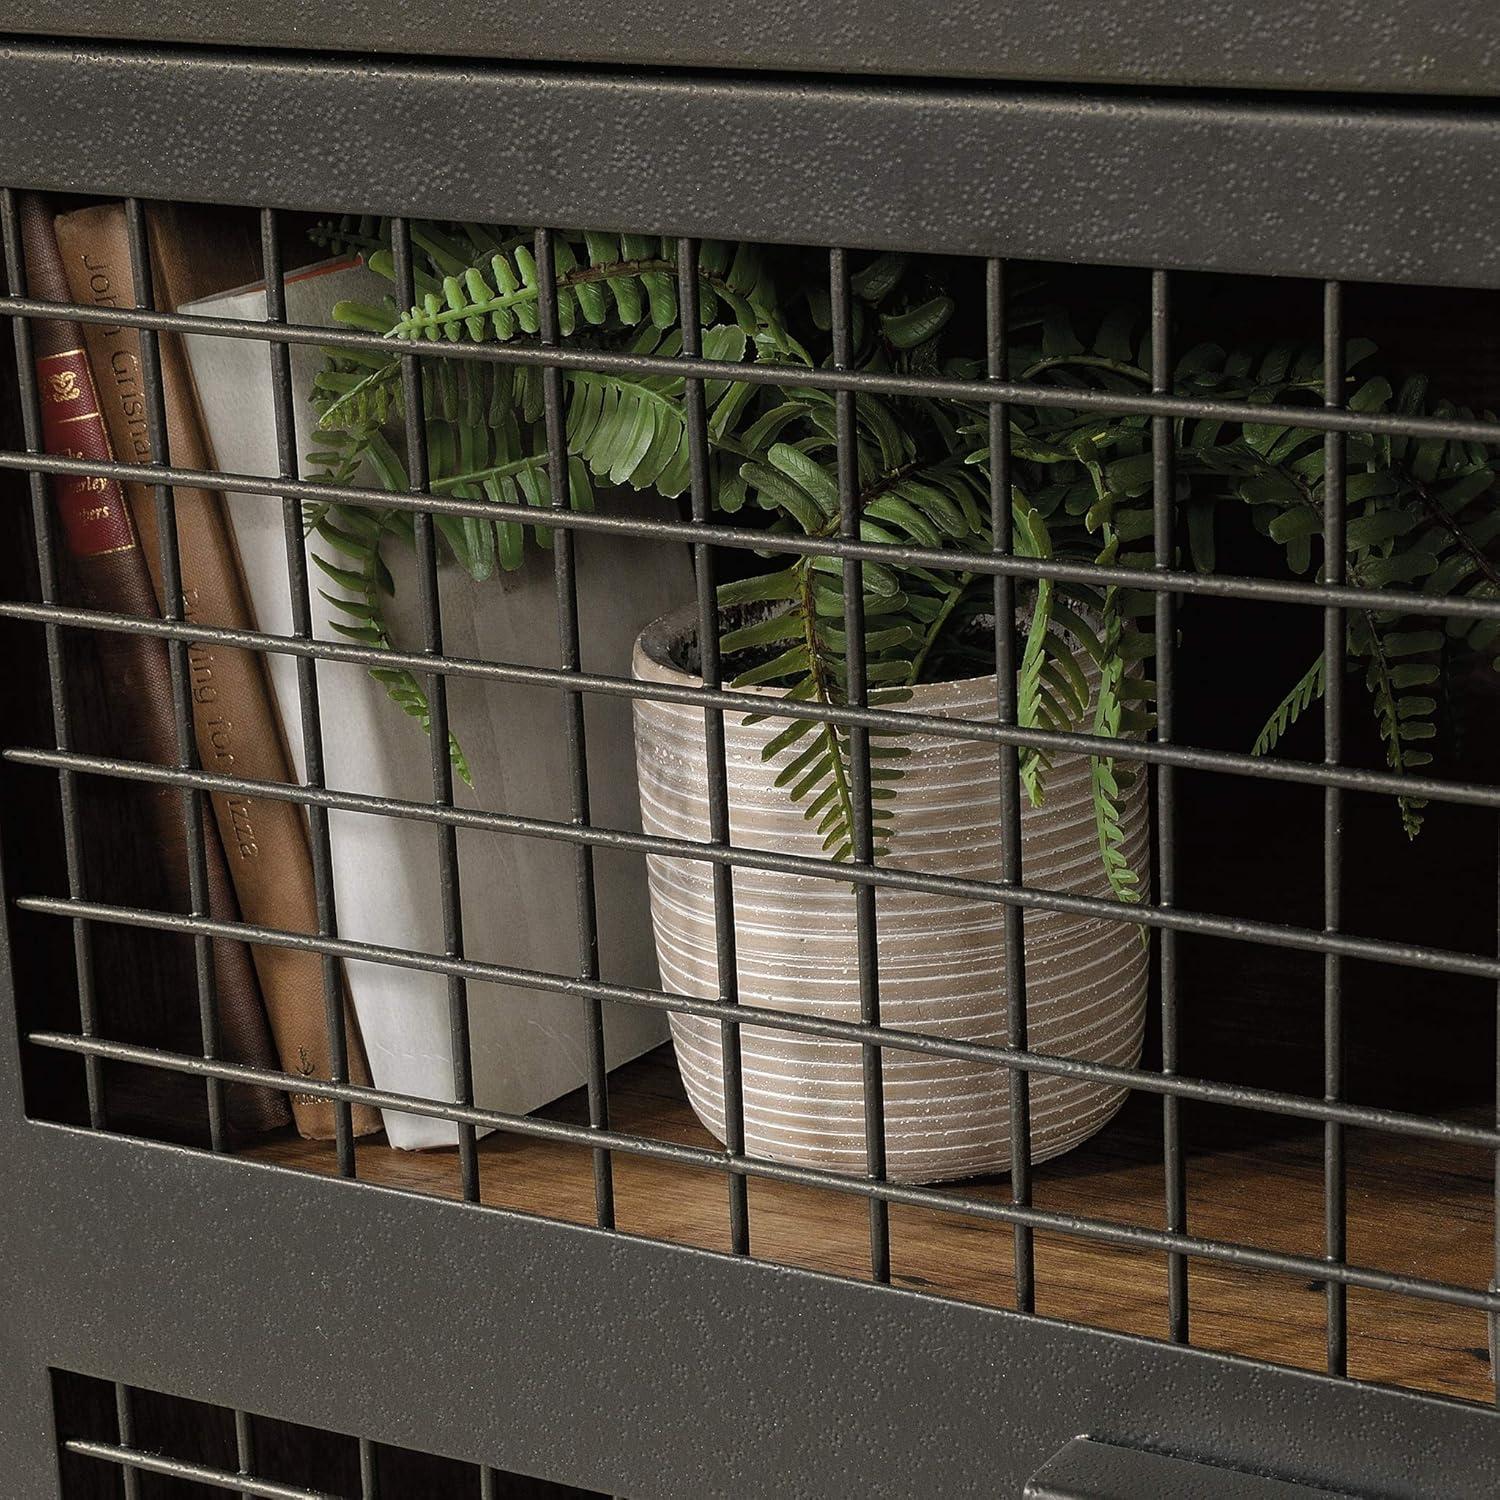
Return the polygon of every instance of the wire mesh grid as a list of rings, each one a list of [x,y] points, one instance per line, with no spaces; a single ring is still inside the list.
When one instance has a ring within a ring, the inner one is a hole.
[[[841,573],[848,680],[840,701],[779,701],[775,717],[834,726],[847,737],[853,826],[847,860],[733,843],[724,727],[767,702],[723,682],[715,592],[721,560],[766,549],[765,530],[711,519],[707,382],[786,383],[785,367],[705,358],[698,320],[697,243],[673,245],[682,301],[682,352],[669,355],[584,349],[560,337],[554,230],[538,229],[530,246],[540,273],[537,336],[513,343],[403,342],[397,346],[408,488],[378,494],[378,505],[410,516],[420,578],[421,648],[400,650],[314,636],[303,526],[305,502],[374,503],[371,489],[300,477],[289,352],[299,344],[389,356],[393,345],[375,334],[287,323],[278,213],[260,212],[267,322],[154,311],[144,205],[126,203],[138,309],[63,306],[26,296],[16,196],[0,201],[25,452],[0,453],[0,467],[29,476],[41,597],[2,605],[5,615],[44,627],[55,745],[8,751],[12,761],[57,772],[68,883],[66,897],[20,893],[20,908],[72,924],[80,1023],[77,1032],[33,1031],[30,1045],[83,1058],[90,1126],[106,1130],[105,1063],[134,1063],[203,1079],[214,1151],[229,1152],[224,1090],[247,1082],[334,1103],[336,1172],[363,1176],[351,1111],[361,1105],[453,1123],[459,1197],[484,1202],[478,1132],[583,1149],[589,1157],[593,1224],[617,1229],[616,1165],[636,1160],[723,1177],[728,1250],[759,1252],[751,1184],[777,1183],[859,1201],[868,1215],[868,1277],[892,1281],[892,1210],[954,1217],[1008,1234],[1014,1258],[1010,1303],[1023,1314],[1038,1310],[1037,1239],[1138,1254],[1165,1266],[1165,1335],[1192,1341],[1197,1276],[1267,1272],[1322,1291],[1325,1369],[1348,1374],[1350,1290],[1464,1311],[1478,1329],[1500,1314],[1500,1294],[1475,1284],[1350,1258],[1347,1132],[1493,1157],[1500,1192],[1500,1130],[1494,1121],[1353,1102],[1345,1085],[1346,965],[1355,961],[1500,985],[1500,957],[1348,930],[1343,892],[1346,795],[1417,798],[1472,809],[1475,825],[1492,827],[1500,786],[1346,764],[1339,672],[1327,672],[1322,760],[1271,759],[1186,743],[1174,731],[1186,685],[1176,665],[1176,607],[1187,598],[1318,611],[1329,661],[1341,656],[1350,612],[1397,611],[1439,619],[1500,620],[1500,598],[1359,585],[1342,576],[1344,505],[1328,503],[1321,522],[1326,568],[1317,580],[1197,573],[1179,563],[1173,423],[1244,421],[1244,404],[1173,392],[1173,275],[1150,272],[1150,391],[1086,391],[1015,378],[1008,365],[1007,264],[986,263],[983,372],[972,376],[853,369],[849,253],[825,252],[832,362],[796,372],[797,385],[833,393],[837,520],[818,535],[777,534],[777,553],[831,559]],[[1026,752],[1097,754],[1098,733],[1021,726],[1017,701],[1017,589],[1045,581],[1146,590],[1157,634],[1155,736],[1110,741],[1108,753],[1151,772],[1156,896],[1129,907],[1128,922],[1152,934],[1157,950],[1161,1064],[1121,1066],[1034,1048],[1028,1036],[1026,913],[1122,922],[1117,902],[1029,882],[1022,866],[1020,763]],[[988,413],[991,550],[961,559],[966,572],[993,580],[994,715],[970,721],[880,704],[867,676],[864,569],[884,563],[952,572],[951,551],[863,538],[855,450],[856,400],[862,394],[980,404]],[[446,653],[439,575],[439,519],[536,521],[534,508],[431,490],[422,374],[435,360],[530,366],[541,371],[558,630],[556,667]],[[279,473],[271,478],[173,465],[106,463],[45,453],[29,323],[56,315],[140,328],[152,455],[167,454],[159,335],[198,332],[270,345]],[[158,620],[72,607],[61,596],[49,475],[93,474],[154,485],[168,600],[182,594],[172,487],[234,488],[281,504],[294,628],[289,636],[189,622],[175,603]],[[1021,556],[1012,533],[1010,408],[1015,403],[1149,419],[1152,567]],[[1285,783],[1321,794],[1322,925],[1299,925],[1198,910],[1176,871],[1181,773]],[[1178,1044],[1185,997],[1178,952],[1182,937],[1214,939],[1227,957],[1279,949],[1322,960],[1322,1095],[1184,1073]],[[1187,1103],[1321,1125],[1322,1244],[1304,1254],[1192,1230],[1188,1188]],[[570,509],[563,378],[577,371],[685,379],[690,514],[668,521]],[[1006,1002],[1002,1044],[882,1024],[878,893],[918,893],[1001,908]],[[980,879],[890,864],[877,853],[870,737],[915,732],[992,747],[1001,791],[1000,878]],[[589,533],[692,549],[702,686],[647,682],[582,669],[575,544]],[[832,1019],[794,1005],[739,1004],[735,871],[775,872],[853,887],[859,1020]],[[1009,1076],[1010,1164],[1005,1192],[893,1181],[888,1170],[883,1060],[891,1052],[985,1064]],[[708,838],[703,842],[593,823],[584,706],[588,695],[683,704],[704,714]],[[1160,1099],[1161,1184],[1156,1204],[1040,1207],[1030,1155],[1032,1079],[1081,1081]],[[601,976],[594,860],[604,850],[707,864],[711,877],[717,997],[618,983]],[[865,1168],[857,1175],[775,1159],[747,1150],[743,1026],[859,1049]],[[466,956],[458,840],[463,833],[558,841],[572,854],[576,963],[570,972],[543,972]],[[449,748],[448,682],[544,688],[561,698],[569,805],[566,818],[458,805]],[[722,1045],[724,1146],[657,1138],[612,1120],[603,1007],[612,1003],[714,1023]],[[469,985],[478,981],[582,1000],[585,1014],[584,1119],[502,1112],[474,1102]],[[189,644],[203,642],[295,659],[306,775],[297,785],[250,781],[201,766],[191,720]],[[306,808],[317,896],[317,931],[296,932],[209,917],[202,846],[207,796],[249,794]],[[243,1066],[223,1059],[211,946],[226,937],[321,957],[330,1070],[326,1079]],[[330,786],[321,741],[318,663],[411,671],[427,686],[432,795],[420,801]],[[441,953],[340,937],[328,829],[332,812],[411,820],[435,831],[443,917]],[[70,722],[65,632],[140,633],[167,642],[173,675],[178,764],[153,765],[80,751]],[[454,1061],[450,1099],[418,1098],[350,1081],[339,965],[369,962],[444,978]],[[191,911],[184,915],[98,901],[86,887],[77,787],[87,777],[179,789],[190,857]],[[196,1056],[109,1039],[92,961],[92,933],[102,924],[145,927],[193,942],[202,1050]],[[1320,406],[1262,405],[1259,421],[1323,434],[1329,501],[1339,502],[1349,434],[1495,445],[1497,428],[1482,418],[1349,411],[1333,379]],[[1321,300],[1324,369],[1344,368],[1343,289],[1329,282]],[[410,223],[390,224],[398,304],[418,305]]]
[[[52,1390],[62,1458],[60,1494],[67,1500],[125,1493],[131,1496],[215,1496],[230,1493],[249,1500],[347,1500],[351,1495],[424,1495],[436,1500],[481,1495],[498,1500],[579,1500],[596,1492],[508,1473],[477,1473],[474,1466],[438,1456],[297,1426],[152,1390],[53,1371]]]

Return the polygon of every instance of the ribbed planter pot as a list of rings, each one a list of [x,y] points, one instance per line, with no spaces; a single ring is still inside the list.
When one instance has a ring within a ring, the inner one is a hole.
[[[887,1026],[1004,1045],[1006,1002],[1000,904],[881,888],[876,897],[882,1022]],[[1133,1066],[1142,1044],[1148,960],[1137,926],[1122,921],[1032,910],[1024,919],[1029,1044],[1038,1052]],[[740,1001],[857,1023],[860,1013],[854,895],[844,881],[735,868],[735,930]],[[741,1035],[746,1150],[775,1160],[853,1173],[866,1170],[861,1049],[856,1045],[744,1025]],[[1002,1067],[887,1048],[882,1051],[888,1176],[894,1181],[931,1181],[1009,1170],[1009,1072]],[[993,744],[911,734],[883,864],[968,878],[1000,878],[999,754]],[[635,726],[643,827],[648,833],[699,841],[708,840],[706,749],[703,713],[697,706],[637,700]],[[1022,862],[1026,884],[1111,899],[1099,857],[1086,756],[1057,756],[1042,807],[1022,811]],[[710,863],[655,855],[648,857],[650,899],[663,984],[670,991],[709,999],[719,995]],[[786,721],[749,724],[733,712],[724,716],[731,832],[735,845],[821,857],[820,840],[774,779],[794,748],[765,763],[760,752]],[[1065,1152],[1099,1129],[1121,1105],[1124,1091],[1090,1081],[1031,1075],[1031,1155],[1037,1161]],[[674,1045],[689,1099],[707,1129],[724,1138],[724,1098],[719,1023],[705,1018],[673,1016]],[[634,673],[639,680],[696,686],[695,613],[685,609],[653,623],[635,644]],[[991,676],[919,686],[904,708],[931,715],[994,718],[996,682]],[[1124,796],[1123,823],[1130,862],[1144,876],[1149,858],[1144,776]]]

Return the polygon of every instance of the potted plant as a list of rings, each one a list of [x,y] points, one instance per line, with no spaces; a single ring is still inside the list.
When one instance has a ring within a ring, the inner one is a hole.
[[[785,380],[706,382],[711,503],[720,511],[762,513],[766,567],[722,587],[720,652],[732,685],[766,698],[767,714],[725,716],[733,841],[843,861],[851,854],[854,768],[843,728],[774,713],[776,699],[842,704],[848,683],[841,565],[832,559],[776,553],[777,534],[835,535],[840,521],[834,395],[797,379],[830,359],[829,303],[822,259],[711,242],[702,245],[696,276],[705,356],[785,365]],[[929,714],[989,718],[995,701],[991,581],[963,563],[990,551],[988,413],[982,403],[877,397],[856,395],[854,470],[862,539],[952,552],[951,570],[869,561],[862,566],[869,701]],[[1319,355],[1287,344],[1251,352],[1200,344],[1176,361],[1173,391],[1246,404],[1245,422],[1175,421],[1176,496],[1193,560],[1212,568],[1216,525],[1240,516],[1283,547],[1292,572],[1312,570],[1327,486],[1321,434],[1253,420],[1255,406],[1322,402]],[[1348,580],[1444,595],[1497,592],[1500,526],[1491,456],[1481,445],[1349,434],[1343,446]],[[1152,465],[1149,418],[1052,405],[1009,407],[1014,549],[1025,557],[1150,566]],[[1107,742],[1152,728],[1150,593],[1044,580],[1017,589],[1017,716],[1022,726],[1088,732]],[[1000,905],[887,888],[877,898],[882,1015],[887,1025],[978,1040],[1005,1039]],[[1134,904],[1147,894],[1145,780],[1104,748],[1092,755],[1021,753],[1023,863],[1027,882]],[[888,865],[991,879],[999,873],[999,760],[992,746],[929,734],[870,736],[877,858]],[[1033,911],[1024,919],[1031,1046],[1127,1066],[1139,1057],[1147,973],[1144,935],[1123,909],[1120,920]],[[852,894],[839,880],[739,869],[735,881],[740,1001],[857,1020]],[[339,306],[339,319],[401,339],[511,340],[536,332],[539,276],[529,231],[439,224],[413,229],[418,305]],[[525,366],[487,365],[458,374],[438,361],[424,363],[435,491],[548,503],[540,378]],[[747,1149],[779,1159],[861,1171],[865,1160],[858,1047],[743,1026]],[[563,377],[571,504],[590,505],[595,482],[679,496],[689,488],[689,439],[683,379],[565,369]],[[1008,1166],[1007,1071],[890,1048],[884,1054],[888,1169],[893,1178],[928,1181]],[[1362,679],[1388,766],[1399,775],[1430,762],[1440,719],[1438,686],[1465,657],[1493,655],[1500,625],[1350,610],[1342,670]],[[681,351],[677,260],[670,242],[589,232],[556,235],[555,276],[561,337],[583,346],[671,356]],[[940,264],[887,254],[863,258],[851,277],[855,369],[976,376],[962,333],[983,325],[974,289]],[[1151,355],[1128,312],[1106,315],[1079,337],[1071,320],[1033,292],[1013,312],[1012,374],[1067,391],[1149,391]],[[644,827],[673,837],[706,838],[707,762],[700,709],[642,698],[635,710]],[[396,357],[331,355],[313,391],[330,444],[324,472],[346,480],[367,460],[388,486],[405,486],[383,431],[399,381]],[[708,864],[653,855],[649,863],[658,954],[668,989],[717,996]],[[1033,1082],[1032,1157],[1066,1151],[1109,1118],[1122,1093],[1093,1083],[1038,1076]],[[673,1030],[689,1095],[705,1125],[723,1134],[718,1024],[678,1015]],[[1364,369],[1373,347],[1350,340],[1342,394],[1353,411],[1463,415],[1411,378],[1399,390]],[[476,575],[517,566],[526,542],[518,523],[440,519],[453,554]],[[695,681],[696,644],[691,614],[661,620],[636,643],[635,673],[647,681]],[[1318,658],[1273,707],[1254,749],[1264,754],[1324,690],[1329,664]],[[381,226],[344,222],[323,232],[390,274]],[[361,599],[346,628],[364,641],[388,642],[377,600]],[[393,676],[393,696],[421,718],[418,684]],[[335,507],[319,517],[363,538],[372,528]],[[1421,801],[1400,798],[1402,824],[1417,833]],[[368,543],[407,535],[398,519]]]

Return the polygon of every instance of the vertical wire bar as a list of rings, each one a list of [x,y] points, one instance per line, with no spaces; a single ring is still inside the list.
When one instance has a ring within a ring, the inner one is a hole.
[[[375,1444],[369,1438],[361,1437],[357,1439],[360,1479],[360,1500],[379,1500],[379,1484]]]
[[[133,1408],[130,1389],[122,1383],[114,1382],[118,1442],[121,1447],[133,1450],[136,1444]],[[127,1464],[122,1469],[123,1487],[125,1500],[141,1500],[140,1471],[132,1464]]]
[[[1491,1290],[1500,1292],[1500,1148],[1496,1149],[1494,1167],[1494,1200],[1492,1225],[1494,1241]],[[1500,1408],[1500,1311],[1489,1314],[1488,1323],[1491,1375],[1495,1405]],[[1495,1107],[1495,1125],[1500,1129],[1500,983],[1496,984]],[[1500,955],[1500,874],[1497,874],[1496,909],[1497,955]],[[1500,855],[1500,836],[1496,836],[1497,855]],[[1500,818],[1496,819],[1497,835],[1500,835]],[[1497,871],[1500,871],[1500,858],[1497,858]]]
[[[168,484],[154,485],[162,574],[163,618],[176,621],[185,617],[174,491]],[[169,464],[165,398],[158,336],[153,330],[138,330],[143,391],[153,465]],[[168,640],[179,767],[194,771],[199,765],[192,704],[188,642]],[[204,794],[186,787],[182,794],[189,876],[190,900],[194,917],[208,915]],[[143,202],[132,197],[126,205],[135,305],[142,309],[155,309],[147,223]],[[211,940],[199,934],[194,939],[204,1057],[216,1058],[219,1050],[219,1032]],[[216,1152],[227,1151],[222,1080],[210,1080],[209,1107],[211,1147]],[[128,1405],[128,1394],[122,1392],[119,1399]],[[235,1412],[237,1431],[241,1413]]]
[[[553,535],[560,660],[561,669],[577,673],[581,666],[573,532],[560,528]],[[569,478],[563,419],[563,379],[561,369],[551,365],[542,370],[551,505],[555,509],[568,508]],[[574,849],[578,931],[578,977],[592,980],[598,978],[598,943],[593,850],[580,842]],[[584,709],[581,690],[571,689],[563,695],[572,821],[578,827],[590,822]],[[591,1128],[607,1130],[609,1119],[604,1025],[600,1000],[592,995],[586,1001],[587,1093]],[[542,346],[555,346],[560,342],[552,230],[539,227],[534,242],[539,284],[539,333]],[[611,1159],[607,1149],[595,1148],[593,1157],[597,1225],[602,1228],[614,1228],[614,1195]]]
[[[234,1418],[236,1447],[236,1463],[239,1474],[247,1478],[254,1478],[255,1457],[254,1428],[249,1414],[236,1409],[233,1414]],[[250,1496],[245,1492],[241,1492],[241,1500],[251,1500]]]
[[[60,603],[55,532],[48,476],[34,471],[29,479],[41,602],[50,605]],[[39,394],[35,375],[30,320],[23,317],[13,319],[17,378],[26,450],[34,455],[44,451]],[[67,659],[60,625],[49,622],[44,628],[54,739],[59,751],[74,748]],[[76,774],[65,769],[58,773],[68,894],[75,900],[86,899],[81,823]],[[78,994],[81,1035],[96,1038],[100,1033],[96,980],[91,931],[87,921],[77,917],[70,922]],[[16,196],[11,188],[0,190],[0,210],[8,293],[13,296],[26,295],[25,263]],[[94,1130],[106,1129],[107,1119],[102,1059],[85,1057],[85,1086],[89,1124]]]
[[[283,497],[282,512],[294,637],[310,641],[313,636],[309,583],[301,503],[293,497]],[[272,341],[269,346],[279,476],[295,481],[299,476],[289,344]],[[307,786],[320,789],[326,785],[317,664],[311,657],[296,657],[301,732]],[[311,804],[307,809],[319,937],[337,937],[337,917],[327,808]],[[321,966],[331,1081],[342,1083],[349,1079],[343,984],[338,958],[324,953]],[[286,323],[286,303],[276,210],[267,207],[261,213],[261,251],[268,323]],[[347,1178],[357,1175],[351,1107],[346,1099],[333,1101],[338,1173]]]
[[[442,654],[441,609],[434,521],[431,513],[419,512],[414,516],[415,540],[419,563],[424,655],[437,656]],[[453,806],[453,781],[446,677],[435,671],[427,680],[433,805],[440,807]],[[414,355],[401,355],[408,473],[412,490],[427,490],[429,475],[422,377]],[[460,1104],[473,1104],[472,1066],[467,979],[449,974],[447,988],[454,1101]],[[437,833],[445,954],[463,957],[462,902],[455,826],[439,823]],[[391,230],[398,299],[405,308],[416,303],[409,223],[405,219],[392,219]],[[473,1124],[458,1124],[460,1183],[465,1201],[478,1202],[480,1195],[476,1135]]]
[[[1174,563],[1175,515],[1175,481],[1172,419],[1166,415],[1152,417],[1154,567],[1168,571]],[[1175,639],[1175,598],[1168,589],[1156,592],[1154,624],[1157,680],[1157,740],[1170,744],[1173,734]],[[1186,1233],[1187,1193],[1178,1096],[1163,1095],[1163,1158],[1166,1229]],[[1176,901],[1175,768],[1164,764],[1157,767],[1156,789],[1157,901],[1165,909]],[[1169,929],[1157,929],[1163,1074],[1174,1075],[1179,1067],[1177,934]],[[1168,272],[1155,270],[1151,279],[1152,393],[1171,393],[1171,304]],[[1187,1343],[1190,1337],[1188,1262],[1184,1254],[1172,1253],[1167,1256],[1168,1335],[1174,1342]]]
[[[867,704],[863,563],[847,556],[842,563],[847,704],[861,708]],[[875,863],[868,730],[861,725],[848,728],[849,791],[852,816],[850,861],[864,866]],[[854,391],[840,388],[835,394],[841,538],[858,538],[861,522],[856,437],[856,400]],[[875,889],[862,881],[854,890],[861,1021],[869,1027],[881,1025]],[[884,1181],[886,1169],[882,1051],[876,1043],[862,1045],[862,1060],[867,1176],[871,1181]],[[829,275],[834,369],[849,370],[853,354],[847,253],[840,247],[829,251]],[[876,1283],[890,1281],[889,1207],[883,1199],[869,1199],[871,1274]]]
[[[705,687],[714,691],[722,686],[714,559],[710,546],[697,542],[693,547],[697,595],[700,672]],[[711,870],[719,998],[725,1006],[738,1005],[736,933],[734,923],[732,866],[715,862]],[[704,707],[707,766],[709,841],[727,847],[731,838],[723,709]],[[700,378],[686,380],[685,395],[690,462],[692,519],[698,525],[708,522],[711,501],[704,385]],[[720,1027],[726,1149],[731,1158],[744,1155],[744,1111],[740,1027],[724,1023]],[[697,244],[686,237],[677,244],[683,355],[695,359],[702,354]],[[728,1172],[730,1239],[733,1254],[749,1253],[748,1183],[743,1172]]]
[[[164,620],[182,622],[185,615],[174,492],[170,484],[153,485],[159,534]],[[153,466],[169,464],[165,400],[158,334],[142,328],[138,332],[143,397]],[[199,770],[188,641],[170,638],[168,647],[179,769]],[[205,797],[201,791],[184,786],[181,793],[192,916],[202,918],[209,916],[205,843]],[[193,939],[203,1056],[215,1060],[220,1052],[216,986],[211,937],[197,933]],[[135,305],[148,311],[155,307],[146,216],[142,201],[132,197],[125,202]],[[211,1147],[215,1152],[227,1151],[223,1080],[206,1079]]]
[[[994,637],[998,723],[1013,726],[1018,722],[1015,581],[1009,574],[996,574],[993,581]],[[989,404],[991,550],[997,555],[1009,555],[1013,548],[1009,406],[998,402]],[[1007,998],[1006,1046],[1022,1051],[1028,1047],[1027,1001],[1023,910],[1009,902],[1002,906],[1004,972]],[[1000,880],[1017,887],[1023,882],[1019,749],[1012,744],[999,748],[1001,844]],[[1031,1203],[1030,1078],[1025,1068],[1009,1071],[1009,1113],[1012,1203],[1025,1207]],[[1008,378],[1005,269],[1003,261],[993,258],[986,263],[986,330],[987,376],[994,381]],[[1016,1310],[1029,1314],[1035,1308],[1035,1264],[1033,1231],[1029,1225],[1013,1225]]]
[[[1324,579],[1330,585],[1345,582],[1344,433],[1329,430],[1324,438]],[[1332,767],[1341,763],[1345,624],[1343,607],[1331,603],[1323,613],[1323,649],[1325,669],[1324,728],[1324,762]],[[1329,1120],[1324,1126],[1325,1260],[1341,1265],[1346,1258],[1347,1241],[1345,1137],[1343,1124]],[[1324,1046],[1325,1100],[1340,1101],[1344,1091],[1344,1028],[1341,956],[1328,952],[1324,957]],[[1343,789],[1331,786],[1324,789],[1323,837],[1324,931],[1339,932],[1342,903],[1341,881]],[[1341,406],[1344,343],[1341,283],[1330,281],[1324,287],[1323,320],[1324,406],[1331,408]],[[1331,1279],[1327,1283],[1327,1372],[1338,1377],[1347,1375],[1347,1290],[1343,1282]]]

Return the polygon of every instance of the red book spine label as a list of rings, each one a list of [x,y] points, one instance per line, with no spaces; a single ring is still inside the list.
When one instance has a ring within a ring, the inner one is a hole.
[[[99,462],[112,462],[114,457],[103,422],[85,350],[75,349],[38,358],[35,362],[40,389],[44,447],[49,454]],[[121,486],[116,480],[96,475],[65,474],[53,476],[53,489],[69,549],[77,557],[91,557],[122,550],[137,544]]]

